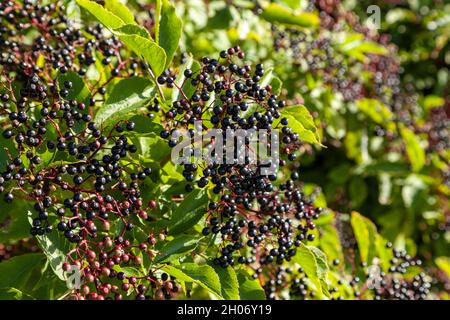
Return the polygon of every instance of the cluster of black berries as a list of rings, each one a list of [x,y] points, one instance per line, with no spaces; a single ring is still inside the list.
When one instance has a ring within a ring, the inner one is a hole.
[[[297,68],[306,72],[310,72],[323,78],[326,84],[332,85],[333,89],[341,93],[346,101],[353,101],[363,97],[365,88],[359,73],[361,72],[362,64],[350,65],[340,53],[335,50],[331,44],[331,39],[325,34],[319,34],[313,31],[305,31],[294,28],[289,28],[272,25],[272,35],[275,50],[287,52],[291,55],[293,65]]]
[[[106,92],[107,85],[115,78],[134,76],[142,71],[134,58],[124,58],[119,51],[123,46],[116,38],[104,35],[102,27],[98,26],[81,30],[72,27],[64,12],[65,8],[57,2],[45,6],[27,1],[4,1],[0,6],[0,77],[2,81],[0,89],[0,112],[5,118],[2,136],[8,160],[0,173],[0,192],[7,203],[17,198],[33,203],[31,235],[40,236],[51,233],[54,228],[71,243],[71,250],[63,267],[67,269],[70,264],[79,266],[86,285],[76,295],[94,299],[120,299],[123,293],[135,293],[137,299],[150,298],[171,298],[180,288],[173,282],[154,278],[153,274],[135,280],[116,270],[131,264],[141,264],[143,254],[152,258],[158,253],[152,249],[156,241],[151,233],[146,242],[137,244],[134,236],[135,224],[148,221],[148,212],[158,206],[154,200],[144,205],[140,188],[153,172],[150,168],[140,165],[135,156],[137,148],[129,138],[136,125],[130,121],[120,121],[109,129],[93,121],[98,103]],[[106,74],[101,80],[89,78],[90,70]],[[80,86],[90,93],[84,96],[79,94]],[[124,285],[117,287],[110,284],[120,280]],[[164,233],[156,237],[163,241]]]
[[[428,152],[436,151],[439,152],[450,149],[450,109],[446,106],[439,107],[433,108],[429,111],[429,115],[425,126],[424,131],[428,133],[429,143]]]
[[[288,268],[278,266],[272,270],[273,277],[268,280],[264,283],[263,288],[265,291],[267,299],[272,300],[282,299],[299,300],[313,299],[316,295],[314,291],[309,286],[307,277],[302,267],[295,270]]]
[[[422,272],[410,277],[403,277],[407,272],[411,272],[411,267],[418,267],[422,265],[421,260],[414,259],[404,251],[392,249],[392,253],[393,257],[390,262],[390,269],[386,272],[381,271],[378,267],[374,269],[362,262],[361,266],[365,273],[365,277],[364,281],[357,276],[352,277],[350,281],[344,278],[336,280],[335,286],[328,282],[328,288],[329,298],[335,300],[341,300],[346,298],[347,294],[351,293],[350,298],[356,298],[382,300],[422,300],[427,298],[430,293],[431,284],[429,276]],[[279,299],[298,299],[303,300],[316,298],[316,292],[308,285],[309,281],[307,276],[302,268],[295,270],[281,266],[271,268],[273,269],[269,273],[271,276],[267,279],[263,277],[263,287],[266,293],[267,298],[272,300]],[[339,260],[334,260],[331,265],[336,266],[340,264]],[[386,248],[392,248],[392,244],[388,242]]]
[[[337,30],[342,27],[342,23],[345,22],[355,27],[355,31],[363,33],[368,33],[369,29],[360,24],[357,16],[351,11],[345,9],[342,4],[342,0],[309,0],[309,7],[311,10],[317,10],[319,14],[321,26],[326,29],[333,30]]]
[[[250,161],[247,154],[241,163],[235,145],[233,163],[225,158],[219,164],[215,159],[212,163],[200,162],[185,163],[183,175],[188,182],[186,192],[194,189],[193,181],[198,188],[210,187],[218,199],[211,201],[208,206],[207,226],[202,231],[203,235],[222,238],[222,246],[214,262],[224,267],[238,263],[246,264],[253,268],[257,274],[262,272],[262,267],[273,263],[280,264],[291,259],[302,241],[311,241],[315,238],[311,231],[315,229],[314,221],[319,215],[322,208],[315,208],[311,201],[303,194],[295,182],[299,177],[297,172],[293,172],[288,178],[281,182],[277,178],[277,174],[263,175],[261,170],[263,163]],[[272,88],[268,85],[259,85],[264,76],[264,68],[260,63],[253,69],[249,65],[237,63],[245,56],[239,47],[234,47],[220,53],[220,59],[203,58],[200,70],[195,72],[188,69],[184,71],[185,82],[179,86],[181,99],[173,102],[172,108],[164,113],[168,125],[161,133],[161,137],[168,140],[169,146],[174,147],[180,142],[172,138],[174,131],[183,128],[194,134],[192,127],[196,120],[201,120],[206,128],[222,129],[224,146],[226,143],[226,129],[254,130],[265,129],[270,133],[275,127],[275,122],[281,130],[278,165],[282,168],[287,166],[287,161],[295,161],[295,152],[301,144],[301,137],[290,128],[288,119],[281,116],[285,102],[270,92]],[[173,76],[168,73],[158,78],[159,84],[177,85]],[[245,139],[245,148],[249,148],[250,139]],[[187,84],[195,89],[187,93]]]
[[[272,33],[274,44],[274,48],[278,51],[282,50],[291,56],[292,63],[300,68],[317,75],[335,90],[341,93],[345,101],[353,101],[363,98],[374,98],[387,105],[393,112],[395,119],[411,126],[411,120],[418,110],[417,97],[406,87],[401,87],[401,73],[400,62],[397,57],[397,48],[390,43],[389,35],[381,35],[372,32],[360,23],[358,18],[354,13],[344,10],[340,1],[318,0],[312,0],[310,6],[318,10],[323,28],[333,30],[333,33],[318,31],[306,31],[278,26],[272,26]],[[345,30],[349,25],[356,32],[363,34],[366,40],[375,42],[387,49],[389,53],[385,55],[368,54],[368,58],[365,62],[349,59],[346,55],[335,50],[331,44],[334,32]],[[365,82],[361,77],[361,72],[366,72],[370,77],[370,83]]]
[[[387,273],[381,272],[378,274],[371,277],[369,281],[373,284],[370,287],[374,295],[374,299],[378,300],[382,299],[409,300],[421,300],[426,299],[430,292],[431,285],[429,276],[422,272],[409,279],[402,276],[406,273],[410,267],[419,266],[422,264],[421,260],[414,259],[404,251],[393,249],[393,257],[390,262],[390,267]],[[392,246],[389,242],[386,246],[390,247]]]
[[[226,195],[222,196],[220,203],[210,202],[208,225],[203,231],[204,236],[210,233],[221,235],[223,246],[215,262],[224,267],[237,263],[246,264],[254,267],[256,274],[263,272],[258,267],[275,263],[280,265],[285,261],[289,261],[296,253],[296,248],[303,242],[314,240],[314,234],[310,232],[316,228],[314,221],[321,212],[320,208],[316,208],[304,197],[302,193],[291,184],[290,186],[281,186],[279,191],[271,194],[263,193],[261,197],[257,198],[258,207],[247,209],[240,205],[232,195]],[[217,209],[210,209],[216,205]]]
[[[27,0],[22,3],[18,1],[7,1],[0,4],[0,45],[1,51],[0,62],[5,72],[17,72],[20,79],[29,81],[28,85],[21,89],[33,91],[36,87],[40,87],[39,78],[33,77],[34,73],[41,73],[51,77],[56,71],[64,75],[71,71],[78,73],[81,77],[103,77],[94,71],[99,64],[104,66],[103,73],[107,80],[93,92],[90,104],[95,104],[95,95],[105,94],[107,85],[114,77],[126,77],[135,75],[139,66],[136,59],[130,58],[122,58],[119,51],[124,45],[115,37],[106,35],[101,25],[91,26],[81,30],[74,26],[65,14],[66,9],[59,1],[45,5],[35,4],[34,1]],[[37,95],[44,99],[46,89],[38,88]],[[59,93],[63,96],[67,95],[68,88],[63,87]],[[30,38],[30,30],[36,31],[35,36]]]

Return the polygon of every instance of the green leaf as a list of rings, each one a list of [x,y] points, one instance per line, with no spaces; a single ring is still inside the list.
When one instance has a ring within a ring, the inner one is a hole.
[[[188,194],[188,195],[172,214],[171,222],[171,226],[169,228],[169,233],[176,234],[187,230],[198,222],[205,212],[202,207],[206,205],[208,201],[208,195],[204,189],[196,189]]]
[[[165,65],[167,67],[171,62],[176,51],[178,47],[181,36],[182,28],[183,25],[181,19],[176,15],[175,8],[168,0],[157,0],[157,16],[158,16],[156,24],[156,42],[165,50],[167,58]]]
[[[206,30],[223,29],[228,29],[233,21],[233,16],[230,7],[226,6],[217,10],[212,17],[208,19],[208,22],[206,27],[205,28]]]
[[[380,265],[383,271],[387,272],[390,266],[390,261],[393,257],[392,250],[386,247],[387,241],[382,237],[378,234],[377,233],[375,243],[376,241],[376,246],[378,258],[380,259]]]
[[[381,125],[389,129],[395,129],[394,125],[392,121],[393,117],[392,113],[387,106],[380,101],[375,99],[364,98],[356,101],[356,105],[360,111],[371,119],[376,123]]]
[[[160,254],[155,258],[155,263],[163,262],[164,261],[172,260],[181,256],[185,256],[196,248],[201,238],[197,236],[189,235],[179,235],[171,241],[167,243],[161,248],[159,250]]]
[[[51,232],[53,233],[37,236],[36,237],[39,245],[43,252],[46,256],[54,273],[58,276],[58,278],[65,281],[66,279],[64,272],[62,268],[62,264],[66,261],[66,255],[69,251],[69,244],[65,237],[60,235],[58,232]],[[30,225],[32,225],[32,221],[33,213],[30,211],[28,211],[28,217]]]
[[[305,141],[309,143],[317,144],[322,146],[318,132],[313,119],[306,107],[302,105],[295,105],[280,109],[281,114],[280,118],[274,121],[274,126],[277,126],[280,122],[282,118],[288,118],[288,126],[292,128],[295,133],[299,134],[299,139]]]
[[[166,141],[158,135],[152,133],[147,136],[141,136],[137,138],[138,142],[137,146],[138,145],[140,149],[140,154],[146,159],[150,159],[154,161],[159,162],[165,160],[167,156],[169,156],[171,150]]]
[[[15,157],[19,154],[16,150],[15,143],[13,139],[6,139],[3,135],[0,135],[0,170],[4,171],[6,168],[7,164],[10,159],[8,155],[8,151],[10,153],[12,157]],[[1,218],[1,214],[0,212],[0,216]]]
[[[167,265],[161,267],[161,270],[166,272],[170,275],[182,281],[194,283],[204,288],[215,295],[221,299],[223,298],[221,294],[222,291],[219,277],[212,267],[208,265],[199,265],[195,263],[185,263],[177,267],[173,266]]]
[[[114,30],[113,32],[117,34],[126,34],[133,35],[133,34],[141,36],[141,37],[151,39],[151,36],[147,29],[144,28],[138,25],[132,24],[128,24]]]
[[[326,262],[322,261],[322,256],[319,267],[318,261],[314,252],[310,248],[306,246],[302,243],[297,249],[296,255],[292,259],[292,261],[298,263],[303,269],[308,278],[314,285],[319,295],[319,297],[323,295],[322,282],[324,274],[324,269]]]
[[[123,20],[102,6],[92,1],[86,0],[77,0],[78,5],[85,9],[91,14],[100,22],[105,26],[110,29],[115,29],[119,28],[125,24]]]
[[[331,224],[320,225],[320,247],[326,252],[330,262],[331,261],[337,259],[342,262],[344,257],[343,253],[338,231],[337,232],[336,228]]]
[[[89,90],[83,79],[76,73],[72,71],[70,71],[65,74],[60,74],[58,77],[58,83],[60,88],[64,88],[64,82],[67,81],[71,82],[73,86],[69,91],[69,94],[66,99],[69,100],[76,100],[79,102],[84,101],[82,102],[88,103],[91,95]]]
[[[25,201],[15,201],[12,203],[6,203],[2,201],[0,204],[0,243],[6,243],[23,239],[29,237],[29,225],[26,213],[29,208],[29,203]]]
[[[400,133],[404,142],[407,154],[412,167],[413,171],[417,172],[421,170],[425,164],[425,149],[421,145],[419,138],[412,131],[402,124],[399,123]]]
[[[281,88],[282,90],[283,83],[279,77],[275,76],[274,76],[271,81],[270,84],[272,88],[272,93],[278,95],[281,93]]]
[[[139,34],[133,33],[138,29],[127,26],[114,30],[114,34],[116,34],[122,42],[123,42],[137,55],[142,58],[148,63],[155,75],[155,76],[159,76],[163,72],[165,68],[167,56],[163,48],[162,48],[152,40],[148,38],[143,36],[142,32],[137,33]]]
[[[100,107],[95,116],[94,121],[98,124],[104,127],[109,127],[115,125],[117,121],[126,120],[132,117],[154,97],[154,86],[149,80],[140,77],[124,78],[116,84],[104,105]]]
[[[135,23],[134,16],[132,12],[127,8],[127,6],[122,3],[118,0],[104,0],[105,4],[105,8],[107,9],[121,19],[124,23],[128,24],[132,24]]]
[[[57,299],[69,291],[68,290],[67,283],[59,278],[48,265],[49,263],[47,259],[45,265],[43,268],[39,266],[36,268],[40,268],[42,270],[42,274],[40,278],[37,282],[33,287],[31,291],[27,291],[31,296],[38,300],[52,300]]]
[[[288,6],[289,7],[293,9],[301,9],[302,5],[302,1],[294,0],[279,0],[279,2],[281,2]]]
[[[44,266],[45,256],[39,253],[35,253],[31,254],[26,254],[14,257],[0,263],[0,288],[8,288],[12,287],[17,288],[21,290],[27,283],[31,277],[34,269],[40,265]]]
[[[445,103],[445,99],[441,97],[433,95],[429,95],[423,98],[423,105],[425,109],[427,111],[433,108],[439,107],[443,105]]]
[[[36,300],[33,297],[23,292],[22,291],[12,287],[8,287],[10,288],[0,288],[0,300]]]
[[[212,266],[219,277],[221,285],[221,291],[222,297],[226,300],[240,300],[239,289],[239,284],[238,279],[235,272],[233,268],[229,266],[225,268],[215,265],[217,266]]]
[[[141,277],[146,276],[140,270],[134,267],[122,267],[118,265],[116,265],[112,268],[117,272],[122,272],[128,277],[134,276],[135,277]]]
[[[79,5],[87,10],[99,20],[104,25],[108,28],[137,55],[145,60],[150,66],[156,76],[158,76],[163,72],[166,65],[166,54],[163,48],[162,48],[151,39],[147,31],[141,27],[134,25],[134,16],[132,20],[130,14],[125,11],[120,8],[125,5],[112,1],[116,4],[109,3],[110,9],[117,13],[120,13],[120,16],[127,20],[123,20],[107,9],[94,2],[86,0],[76,0]]]
[[[186,78],[184,75],[184,71],[187,69],[190,69],[194,75],[200,71],[201,67],[200,63],[194,59],[190,55],[185,64],[181,66],[179,74],[175,81],[178,87],[182,88],[182,90],[187,97],[191,97],[195,91],[196,87],[192,85],[191,80]],[[177,90],[173,90],[172,95],[172,101],[180,100],[183,97],[181,92]]]
[[[387,49],[383,46],[375,42],[371,41],[363,41],[355,48],[360,52],[370,54],[386,55],[388,53]]]
[[[327,273],[329,269],[327,261],[327,257],[325,253],[318,248],[313,246],[307,246],[308,249],[313,253],[315,257],[317,262],[319,279],[326,279],[327,275]]]
[[[265,300],[266,298],[264,290],[257,279],[253,279],[246,271],[240,270],[237,275],[239,286],[239,295],[241,300]]]
[[[347,55],[357,59],[358,60],[363,61],[367,60],[366,54],[373,54],[386,55],[388,52],[386,48],[379,44],[373,41],[365,40],[364,35],[360,33],[350,33],[345,36],[344,40],[338,44],[337,49]]]
[[[362,262],[371,263],[376,254],[376,237],[377,233],[375,225],[368,219],[364,217],[354,210],[351,214],[351,224],[358,246],[361,259]]]
[[[272,3],[266,7],[265,7],[261,15],[262,18],[272,23],[279,23],[298,26],[303,27],[314,27],[318,26],[320,21],[317,15],[313,13],[304,12],[302,13],[297,13],[290,9],[274,3]]]

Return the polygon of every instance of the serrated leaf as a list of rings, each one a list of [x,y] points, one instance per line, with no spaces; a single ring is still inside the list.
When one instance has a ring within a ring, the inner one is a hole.
[[[181,66],[178,77],[175,81],[178,87],[182,88],[182,90],[187,97],[191,97],[194,92],[195,92],[196,88],[192,84],[190,79],[186,79],[183,72],[187,69],[189,69],[195,74],[200,71],[201,67],[200,63],[194,59],[190,55],[185,64]],[[181,92],[177,90],[173,90],[172,95],[172,101],[180,100],[183,97]]]
[[[62,268],[62,264],[66,261],[66,255],[69,250],[69,244],[65,238],[56,232],[51,232],[53,233],[36,236],[40,247],[47,258],[53,271],[58,277],[60,279],[65,281],[66,279],[64,272]],[[30,225],[32,225],[33,215],[32,211],[28,211],[28,217]]]
[[[165,160],[170,154],[171,150],[166,141],[159,136],[153,133],[151,133],[146,136],[140,136],[137,138],[138,144],[137,144],[140,150],[140,154],[145,158],[158,162]]]
[[[126,120],[132,117],[154,97],[154,86],[149,80],[139,77],[133,77],[120,80],[114,87],[105,104],[100,107],[95,116],[94,121],[103,127],[108,127],[113,125],[117,122]]]
[[[237,273],[237,277],[239,285],[239,295],[241,300],[265,300],[266,298],[265,292],[257,279],[253,279],[245,270],[241,270]]]
[[[129,277],[133,276],[134,277],[141,277],[146,276],[140,270],[134,267],[128,267],[126,266],[122,267],[118,265],[116,265],[112,268],[117,272],[122,272],[126,275],[125,276]]]
[[[197,246],[201,238],[197,236],[189,235],[180,235],[175,238],[171,241],[167,243],[161,248],[158,249],[160,253],[155,259],[155,263],[157,263],[173,259],[179,257],[180,254],[185,255],[193,251]]]
[[[122,34],[131,34],[129,35],[135,34],[141,36],[141,37],[151,39],[151,36],[147,29],[144,28],[138,25],[132,24],[127,24],[123,26],[114,30],[113,33]]]
[[[208,195],[204,189],[196,189],[191,192],[186,197],[172,214],[171,222],[171,226],[169,228],[169,233],[176,234],[187,230],[194,225],[203,215],[205,211],[201,207],[206,205],[208,201]]]
[[[229,266],[225,268],[215,265],[217,266],[212,266],[219,277],[221,285],[221,289],[222,297],[226,300],[240,300],[239,289],[239,284],[238,279],[235,272],[233,268]]]
[[[104,7],[92,1],[86,0],[77,0],[77,4],[87,10],[91,14],[100,22],[105,26],[110,29],[115,29],[119,28],[125,24],[123,20]]]
[[[317,129],[315,125],[312,117],[306,107],[302,105],[295,105],[280,109],[281,117],[273,122],[276,127],[280,122],[282,118],[288,118],[288,126],[293,129],[295,133],[299,134],[299,139],[306,142],[316,144],[323,146],[320,141],[320,137]]]
[[[314,246],[307,246],[307,247],[314,255],[316,259],[318,268],[318,273],[319,279],[324,280],[328,279],[327,278],[327,273],[329,269],[327,261],[327,257],[325,253],[318,248]]]
[[[370,264],[375,256],[376,254],[376,237],[377,233],[376,228],[372,221],[364,217],[354,210],[351,214],[351,218],[350,222],[358,245],[361,261]]]
[[[316,255],[310,248],[306,246],[302,243],[299,247],[297,247],[295,256],[293,256],[292,261],[298,263],[303,269],[308,278],[312,283],[315,287],[320,298],[324,293],[324,288],[322,288],[322,284],[321,280],[324,280],[323,275],[324,269],[324,263],[325,262],[321,261],[319,266]],[[322,259],[322,257],[319,258]]]
[[[180,281],[191,282],[196,284],[206,289],[210,292],[217,296],[218,298],[223,299],[221,291],[221,286],[219,277],[212,267],[205,265],[198,265],[194,263],[185,263],[177,267],[173,266],[167,265],[161,267],[161,270],[165,271],[170,275],[177,278]]]
[[[121,19],[124,23],[129,24],[131,24],[135,23],[134,15],[133,14],[128,8],[125,4],[122,3],[118,0],[104,0],[105,4],[105,8],[107,9]]]
[[[131,33],[137,29],[132,29],[129,27],[116,29],[114,32],[119,38],[123,42],[138,56],[143,58],[147,62],[151,68],[155,76],[159,76],[163,72],[165,68],[167,58],[164,49],[152,40],[141,35],[141,33],[137,34]]]
[[[157,11],[156,34],[156,42],[165,50],[167,58],[165,65],[167,67],[171,62],[176,51],[178,47],[181,36],[182,28],[182,22],[180,18],[176,15],[175,8],[168,0],[157,0]]]
[[[278,95],[281,93],[281,88],[282,90],[283,83],[279,77],[275,76],[271,79],[270,85],[272,88],[272,93]]]

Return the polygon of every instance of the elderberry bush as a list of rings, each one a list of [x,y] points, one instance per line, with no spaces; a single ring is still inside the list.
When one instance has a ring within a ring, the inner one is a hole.
[[[81,0],[69,1],[13,0],[0,3],[0,275],[0,298],[93,300],[256,299],[312,300],[317,299],[389,299],[416,300],[445,298],[448,290],[448,221],[445,214],[449,185],[447,112],[445,100],[422,91],[404,77],[404,65],[391,38],[364,25],[355,12],[346,11],[340,1],[309,1],[306,6],[254,0],[245,5],[236,1],[156,1]],[[241,140],[228,132],[245,133]]]

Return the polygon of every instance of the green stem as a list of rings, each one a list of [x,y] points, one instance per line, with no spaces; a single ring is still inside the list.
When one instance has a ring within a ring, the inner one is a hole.
[[[163,92],[161,87],[157,81],[157,79],[155,75],[149,66],[147,69],[149,73],[151,78],[155,84],[158,90],[158,92],[163,102],[167,101],[166,100]]]

